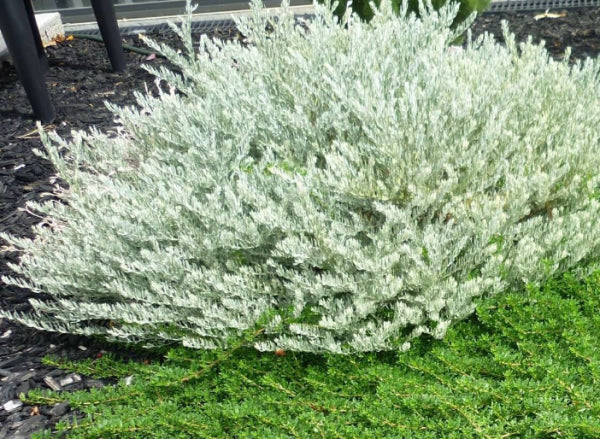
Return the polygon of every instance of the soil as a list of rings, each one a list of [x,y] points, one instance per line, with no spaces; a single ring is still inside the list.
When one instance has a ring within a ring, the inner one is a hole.
[[[28,437],[35,431],[50,429],[61,419],[71,419],[78,414],[66,404],[42,407],[20,406],[19,395],[33,388],[48,388],[54,386],[67,390],[101,387],[109,382],[71,374],[43,364],[41,359],[48,354],[71,359],[96,357],[110,351],[117,355],[144,361],[149,354],[131,351],[86,338],[45,333],[0,319],[0,439]],[[140,67],[141,63],[166,64],[165,60],[127,51],[128,70],[118,73],[112,72],[102,44],[88,39],[75,38],[47,48],[50,69],[47,75],[47,84],[57,111],[55,122],[46,126],[69,138],[71,130],[85,130],[92,126],[106,132],[113,130],[115,125],[112,115],[102,103],[106,100],[121,105],[133,104],[133,92],[152,85],[153,78]],[[31,237],[31,227],[40,220],[25,209],[26,202],[48,199],[52,190],[49,180],[55,173],[52,165],[32,152],[41,145],[29,104],[13,67],[6,62],[0,69],[0,232],[25,237]],[[475,36],[487,31],[495,35],[499,42],[503,42],[500,20],[506,20],[518,41],[523,41],[531,34],[535,43],[545,39],[547,48],[553,59],[562,60],[566,46],[572,47],[571,62],[597,56],[600,51],[600,7],[551,11],[560,17],[535,18],[544,11],[493,13],[481,14],[471,28]],[[0,283],[0,305],[2,309],[26,312],[30,307],[28,299],[33,296],[31,292]],[[7,264],[19,260],[16,253],[0,252],[0,275],[12,275]],[[212,30],[212,35],[218,38],[240,39],[242,35],[230,28]],[[167,31],[154,31],[150,36],[177,46],[177,39]],[[126,36],[123,43],[142,48],[144,44],[135,36]],[[7,244],[0,239],[0,246]]]

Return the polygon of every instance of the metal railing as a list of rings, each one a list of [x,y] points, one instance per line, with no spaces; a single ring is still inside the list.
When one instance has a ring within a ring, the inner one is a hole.
[[[119,19],[126,19],[156,17],[183,14],[185,6],[185,0],[115,0],[115,8]],[[536,10],[544,11],[548,9],[552,10],[585,7],[600,7],[600,0],[492,0],[489,12],[527,11]],[[93,15],[90,6],[90,0],[34,0],[35,11],[60,12],[64,23],[79,23],[93,20]],[[196,0],[197,8],[197,13],[209,13],[248,9],[249,0]],[[291,6],[303,6],[312,4],[312,0],[291,0]],[[277,7],[281,5],[281,0],[263,0],[267,7]]]
[[[186,0],[115,0],[115,7],[118,19],[126,19],[156,17],[182,14],[185,9]],[[64,23],[76,23],[93,21],[93,14],[91,10],[89,0],[34,0],[34,6],[37,12],[60,12]],[[248,9],[249,0],[197,0],[193,2],[197,5],[196,13],[206,13],[223,12]],[[289,5],[294,6],[311,5],[313,0],[291,0]],[[281,0],[263,0],[266,7],[277,7],[281,5]]]
[[[551,10],[575,8],[592,7],[600,7],[600,0],[507,0],[495,1],[493,0],[490,6],[489,12],[525,11],[540,10],[540,11]]]

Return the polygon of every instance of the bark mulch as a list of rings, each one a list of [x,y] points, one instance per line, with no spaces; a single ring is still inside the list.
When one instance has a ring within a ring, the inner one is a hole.
[[[40,332],[0,319],[0,438],[27,438],[34,432],[50,428],[62,419],[71,419],[77,415],[66,403],[48,407],[31,407],[20,403],[19,395],[33,388],[51,388],[69,390],[102,387],[109,382],[71,374],[42,364],[41,359],[48,354],[71,359],[97,357],[107,351],[142,362],[147,354],[131,351],[86,338]],[[102,43],[76,38],[47,48],[50,66],[46,81],[58,114],[55,122],[46,128],[55,130],[64,137],[69,137],[71,130],[85,130],[92,126],[106,132],[113,130],[115,125],[112,115],[104,106],[105,99],[122,106],[133,103],[133,92],[153,83],[153,78],[139,67],[142,63],[165,64],[161,58],[147,60],[147,56],[128,51],[128,66],[126,72],[112,73]],[[31,227],[40,219],[24,210],[29,200],[39,201],[52,197],[50,179],[55,172],[50,164],[32,153],[33,149],[41,146],[29,105],[13,67],[6,63],[0,67],[0,231],[23,237],[31,237]],[[544,40],[552,58],[562,59],[566,46],[572,47],[571,62],[595,56],[600,52],[600,8],[581,8],[555,12],[567,12],[563,17],[534,19],[540,12],[483,13],[471,27],[475,36],[487,31],[502,41],[500,21],[507,20],[518,41],[522,41],[532,34],[534,41]],[[3,309],[27,312],[30,307],[28,301],[32,292],[0,284],[0,305]],[[6,263],[18,261],[17,253],[0,253],[0,275],[11,275]],[[156,39],[176,45],[176,39],[167,31],[155,32],[150,35]],[[221,38],[241,38],[238,33],[229,29],[216,29],[213,36]],[[123,37],[126,44],[144,47],[136,37]],[[7,244],[0,240],[0,247]]]

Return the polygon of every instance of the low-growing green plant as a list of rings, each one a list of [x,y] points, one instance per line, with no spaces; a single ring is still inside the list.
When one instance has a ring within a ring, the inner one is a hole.
[[[549,281],[544,287],[512,292],[483,301],[471,318],[452,327],[443,341],[419,339],[409,352],[339,356],[287,352],[285,356],[245,349],[202,351],[179,348],[170,350],[162,364],[122,363],[109,356],[77,363],[49,360],[50,364],[93,376],[119,378],[116,386],[90,392],[62,393],[36,390],[25,397],[27,403],[49,405],[65,401],[86,416],[77,422],[63,423],[57,429],[71,439],[101,438],[322,438],[501,439],[600,438],[600,352],[597,341],[600,325],[600,275],[598,271],[581,283],[570,275]]]
[[[48,294],[32,301],[34,313],[0,312],[3,316],[37,328],[105,337],[152,346],[176,343],[198,348],[225,347],[229,338],[257,326],[261,336],[252,343],[259,349],[340,353],[408,349],[410,341],[424,333],[441,339],[451,323],[471,315],[479,298],[541,282],[599,254],[600,236],[598,195],[600,92],[597,61],[574,66],[551,61],[543,48],[529,43],[518,46],[506,30],[507,47],[498,46],[490,36],[469,43],[464,51],[447,50],[459,30],[450,29],[458,7],[457,3],[417,16],[395,15],[386,1],[370,22],[338,23],[331,10],[315,4],[316,17],[300,26],[285,5],[275,21],[254,1],[252,17],[237,22],[248,45],[202,39],[195,54],[188,20],[179,32],[188,51],[184,56],[169,48],[150,44],[169,58],[181,73],[147,68],[159,77],[158,96],[137,93],[137,107],[112,108],[121,125],[118,135],[77,133],[71,142],[43,135],[47,154],[69,189],[56,189],[62,201],[29,206],[45,217],[33,240],[0,235],[22,253],[16,277],[2,280]]]

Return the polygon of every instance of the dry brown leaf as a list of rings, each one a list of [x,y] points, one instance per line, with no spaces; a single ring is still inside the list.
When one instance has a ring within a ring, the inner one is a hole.
[[[38,129],[36,128],[29,131],[22,135],[17,136],[14,138],[21,139],[32,139],[39,138]],[[56,128],[56,125],[52,124],[47,124],[43,126],[43,130],[47,132]]]
[[[55,46],[59,43],[61,43],[67,41],[72,41],[74,38],[73,34],[68,36],[62,35],[57,35],[49,41],[43,43],[43,46],[46,47]]]
[[[559,13],[550,13],[548,8],[544,13],[543,13],[535,15],[533,19],[538,20],[545,18],[561,18],[567,16],[567,12],[563,11]]]

